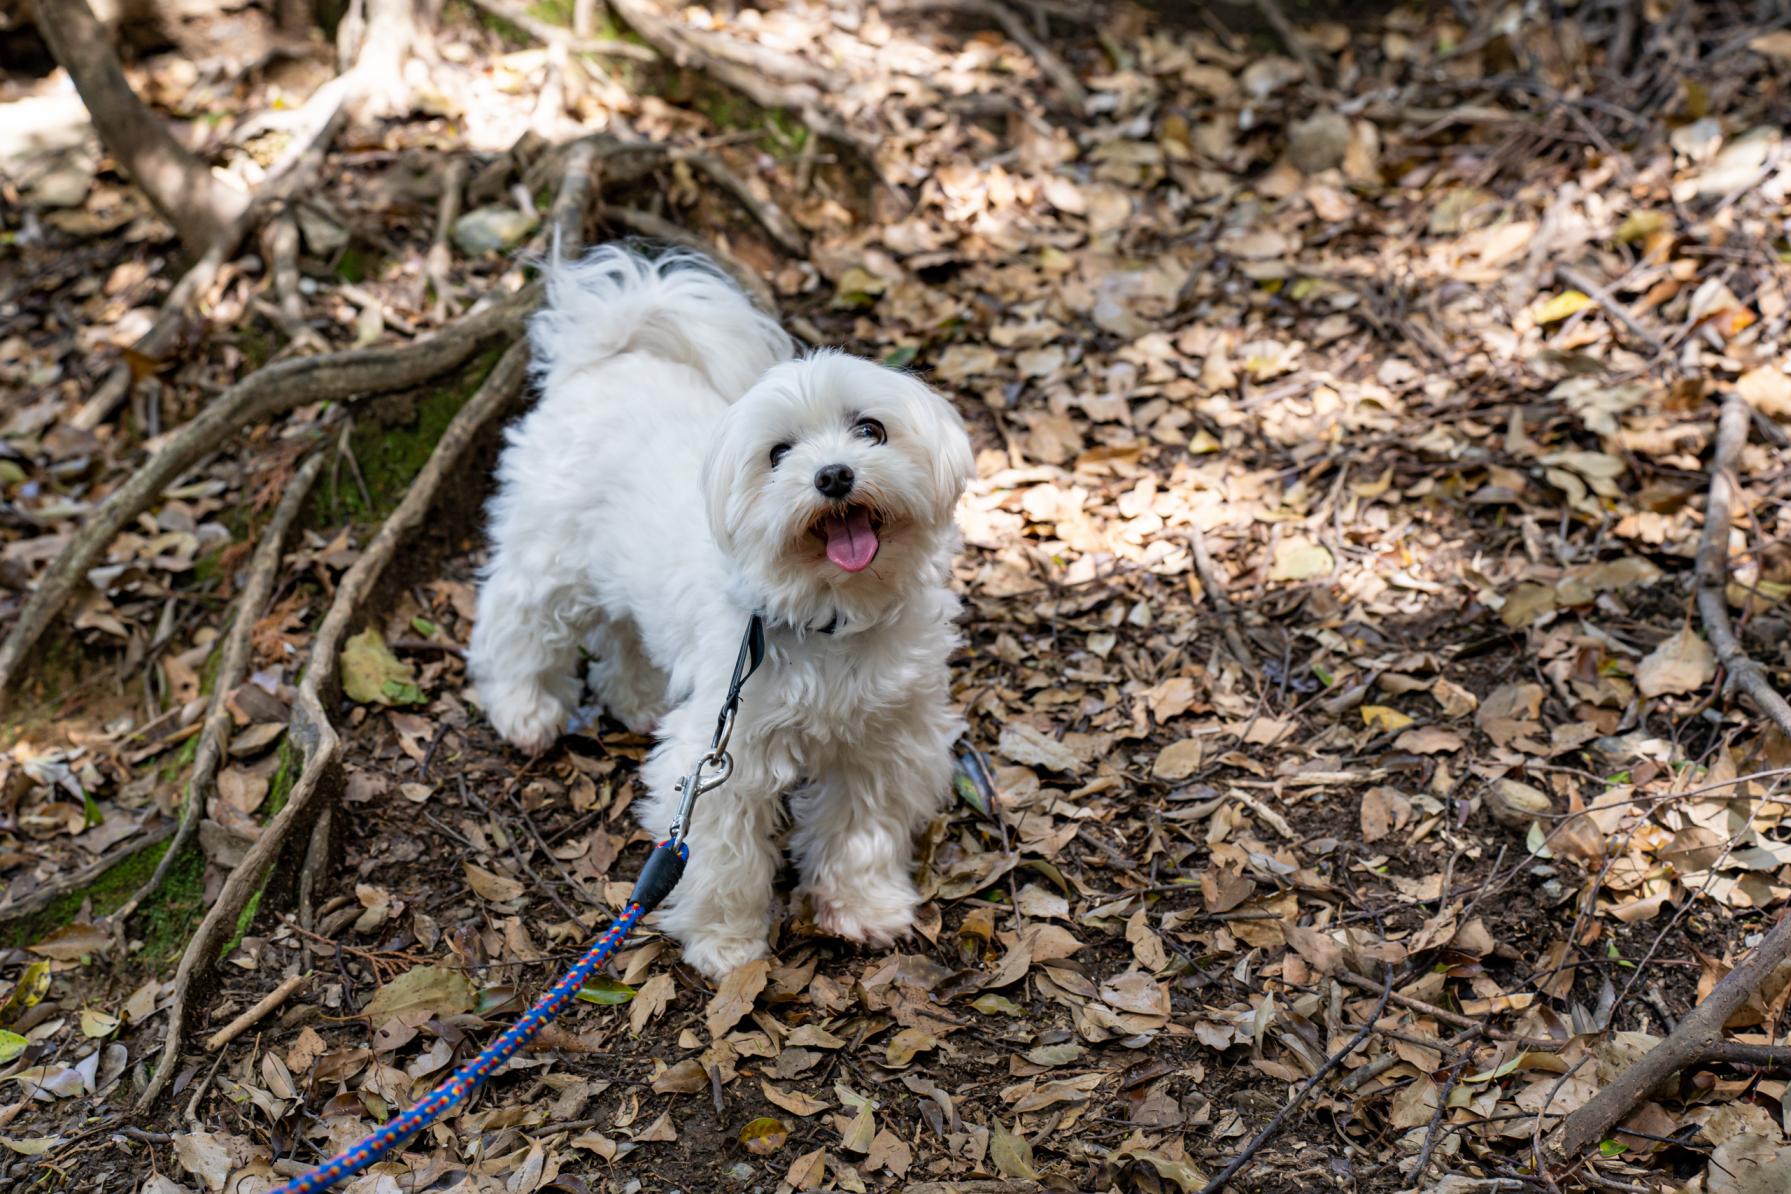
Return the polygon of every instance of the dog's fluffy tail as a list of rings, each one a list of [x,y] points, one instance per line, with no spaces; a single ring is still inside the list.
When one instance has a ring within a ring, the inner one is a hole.
[[[611,245],[595,249],[576,263],[555,258],[545,269],[547,301],[529,323],[534,371],[543,387],[551,389],[623,352],[640,351],[697,368],[729,402],[743,393],[771,366],[794,355],[791,339],[773,319],[757,309],[738,287],[701,254],[677,249],[649,259],[627,248]]]

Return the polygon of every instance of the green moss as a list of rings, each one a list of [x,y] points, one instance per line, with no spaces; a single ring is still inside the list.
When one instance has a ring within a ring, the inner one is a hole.
[[[272,357],[278,345],[270,329],[257,320],[244,325],[236,335],[235,344],[244,357],[251,369],[259,369]]]
[[[448,383],[426,390],[383,400],[358,419],[351,443],[374,508],[368,509],[347,465],[342,469],[333,495],[326,484],[319,492],[315,511],[320,522],[329,522],[332,503],[338,504],[357,520],[385,516],[400,501],[429,458],[445,429],[492,369],[504,350],[498,345],[462,367]],[[401,419],[394,413],[408,402],[409,409]]]
[[[268,795],[263,805],[263,822],[270,820],[283,808],[289,797],[298,775],[299,752],[293,745],[290,737],[282,737],[277,750],[277,767],[270,780]]]
[[[553,25],[569,28],[573,25],[574,7],[572,0],[536,0],[527,9],[529,15]]]
[[[352,283],[362,283],[374,270],[376,261],[356,245],[350,244],[343,249],[334,267],[335,274],[343,280]]]
[[[225,943],[218,956],[220,961],[228,957],[239,945],[253,922],[266,887],[265,883],[251,895],[238,917],[233,936]]]
[[[140,932],[144,946],[139,958],[153,967],[179,956],[201,917],[203,908],[204,855],[196,844],[187,848],[165,876],[162,885],[136,912],[133,924]],[[124,904],[153,874],[170,843],[163,842],[121,861],[81,890],[66,893],[33,915],[0,927],[0,943],[12,948],[24,947],[73,922],[89,899],[95,916],[105,916]]]

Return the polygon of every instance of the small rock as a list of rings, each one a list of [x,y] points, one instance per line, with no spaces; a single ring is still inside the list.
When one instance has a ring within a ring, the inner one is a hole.
[[[727,1180],[743,1184],[751,1181],[755,1175],[754,1167],[742,1160],[733,1164],[723,1171],[723,1177]]]
[[[27,194],[29,201],[43,207],[58,208],[79,207],[85,199],[96,173],[95,162],[86,154],[76,151],[61,155],[30,183]]]
[[[518,245],[531,233],[538,223],[535,215],[509,206],[487,206],[468,212],[455,223],[452,235],[456,246],[466,255],[473,256],[505,251]]]
[[[1498,823],[1509,828],[1525,829],[1531,821],[1552,811],[1552,802],[1547,794],[1532,786],[1508,779],[1501,779],[1488,790],[1486,802],[1488,811]]]
[[[1343,115],[1326,109],[1293,124],[1289,133],[1289,157],[1296,168],[1309,175],[1338,167],[1342,164],[1350,147],[1352,132],[1350,123]]]

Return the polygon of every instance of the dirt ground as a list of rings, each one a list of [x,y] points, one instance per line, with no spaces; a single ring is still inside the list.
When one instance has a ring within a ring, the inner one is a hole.
[[[53,131],[0,152],[0,381],[11,393],[0,438],[0,616],[11,621],[98,504],[211,400],[267,363],[426,337],[472,300],[522,286],[521,242],[428,265],[450,161],[468,212],[550,203],[576,137],[637,137],[662,146],[642,167],[604,156],[583,227],[591,240],[670,222],[758,279],[803,336],[919,371],[963,411],[979,452],[955,578],[966,604],[952,687],[970,722],[958,790],[919,848],[925,906],[914,939],[879,953],[818,934],[784,882],[773,960],[711,985],[647,924],[579,1003],[470,1102],[346,1189],[355,1192],[1196,1191],[1296,1100],[1231,1186],[1239,1190],[1784,1189],[1791,1180],[1783,1064],[1700,1063],[1647,1094],[1588,1156],[1543,1164],[1546,1134],[1683,1018],[1771,927],[1791,890],[1791,743],[1726,683],[1695,605],[1694,568],[1721,400],[1738,392],[1750,408],[1725,595],[1745,650],[1787,688],[1787,312],[1791,32],[1745,5],[1580,4],[1554,12],[1411,6],[1335,22],[1296,12],[1296,47],[1235,13],[1038,5],[904,14],[851,4],[663,11],[706,36],[849,81],[807,115],[846,130],[829,140],[740,98],[699,69],[618,62],[567,73],[529,31],[450,5],[410,110],[341,133],[316,191],[294,207],[302,282],[287,305],[259,241],[221,276],[198,327],[95,428],[72,420],[180,276],[171,231],[68,122],[46,62],[3,76],[4,107]],[[294,405],[210,450],[111,542],[8,698],[0,782],[0,1099],[0,1188],[259,1194],[365,1134],[470,1056],[557,978],[620,906],[651,843],[630,814],[646,742],[594,711],[542,759],[522,758],[485,723],[464,671],[498,422],[491,423],[355,615],[328,715],[344,747],[313,817],[293,833],[190,995],[184,1038],[167,1042],[177,966],[234,868],[305,781],[294,711],[326,610],[499,356],[500,337],[426,385]],[[131,58],[130,78],[172,121],[221,112],[208,152],[235,170],[271,152],[244,129],[328,77],[313,61],[216,72],[202,39]],[[198,837],[130,918],[112,917],[166,851],[257,540],[312,452],[325,454],[254,627]],[[1727,1024],[1731,1042],[1779,1044],[1791,972],[1782,967]],[[220,1046],[207,1039],[283,986],[282,1000]],[[715,154],[771,222],[691,160]],[[530,137],[552,80],[565,87],[550,137]],[[171,1082],[146,1110],[135,1105],[171,1046]]]

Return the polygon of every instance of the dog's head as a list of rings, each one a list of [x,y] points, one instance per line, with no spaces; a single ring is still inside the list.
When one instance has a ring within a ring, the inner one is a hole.
[[[947,401],[912,376],[832,351],[776,365],[729,408],[705,460],[704,477],[710,532],[774,617],[803,625],[832,611],[852,620],[878,614],[916,584],[939,583],[939,564],[952,540],[952,511],[973,469],[972,451],[960,417]]]

